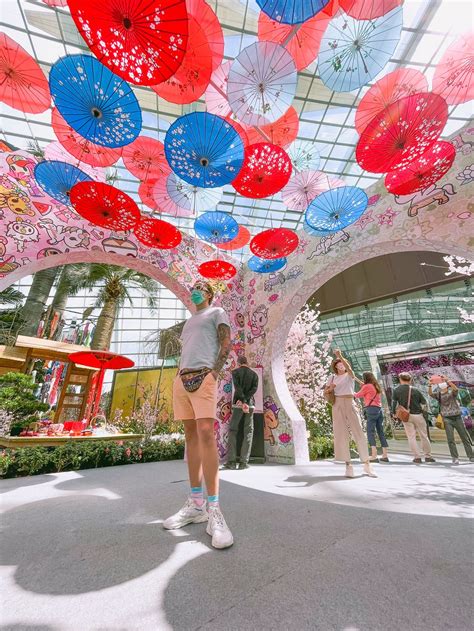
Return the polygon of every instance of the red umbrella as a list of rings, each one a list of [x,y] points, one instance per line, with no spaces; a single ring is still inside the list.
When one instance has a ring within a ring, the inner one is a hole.
[[[13,108],[24,112],[37,114],[47,110],[51,102],[50,92],[48,82],[42,70],[34,58],[17,43],[4,33],[0,33],[0,100]]]
[[[436,68],[433,79],[433,91],[445,98],[446,102],[450,105],[460,104],[474,99],[474,33],[470,33],[462,36],[457,39],[448,47]]]
[[[84,0],[68,0],[71,15],[79,31],[86,43],[99,60],[116,74],[127,81],[141,85],[155,85],[166,80],[176,72],[183,60],[188,40],[188,17],[185,0],[162,0],[158,1],[142,0],[102,0],[98,2],[84,2]]]
[[[272,20],[267,14],[262,11],[259,16],[258,25],[258,38],[262,41],[271,41],[285,46],[288,51],[292,56],[295,62],[297,70],[302,70],[311,64],[317,57],[322,37],[328,25],[331,16],[321,11],[313,17],[301,24],[293,25]]]
[[[356,111],[355,124],[357,132],[361,134],[370,122],[388,106],[403,97],[422,92],[428,92],[428,83],[425,75],[416,69],[408,68],[400,68],[384,76],[379,80],[369,89],[360,102]]]
[[[53,108],[51,121],[53,130],[58,140],[68,153],[72,155],[81,161],[93,166],[97,166],[104,167],[113,165],[118,161],[122,154],[122,148],[113,148],[97,145],[86,139],[75,131],[64,119],[57,108]]]
[[[275,259],[287,256],[291,253],[298,247],[299,241],[297,234],[292,230],[285,228],[272,228],[264,231],[256,235],[250,242],[250,249],[252,253],[261,258],[268,259]]]
[[[246,131],[249,144],[260,143],[266,140],[275,145],[285,148],[289,146],[296,138],[298,134],[299,124],[299,120],[298,115],[294,107],[290,106],[286,113],[274,122],[257,128],[253,127],[246,127]]]
[[[72,362],[79,365],[99,369],[94,388],[89,399],[93,402],[91,413],[89,418],[94,418],[98,412],[104,379],[105,371],[109,369],[115,370],[134,367],[135,363],[132,360],[124,356],[106,351],[96,350],[82,351],[69,354],[68,359]]]
[[[433,144],[423,155],[404,167],[388,173],[385,178],[385,185],[388,191],[395,195],[406,195],[426,188],[437,181],[451,168],[456,154],[454,146],[450,142],[440,141]]]
[[[158,205],[153,195],[154,186],[159,179],[152,179],[141,182],[138,189],[138,194],[143,204],[144,204],[153,210],[158,211],[159,209]]]
[[[111,230],[122,231],[129,230],[134,227],[140,217],[140,211],[132,198],[118,189],[105,183],[90,181],[83,181],[72,187],[70,194],[70,201],[76,212],[84,218],[94,224]]]
[[[143,244],[153,248],[166,249],[171,249],[178,246],[182,239],[182,234],[175,226],[168,222],[158,219],[142,216],[139,222],[134,229],[134,233],[137,239]]]
[[[231,251],[243,248],[250,240],[251,235],[248,229],[240,224],[238,234],[234,239],[228,242],[216,244],[219,249]]]
[[[130,144],[123,147],[122,153],[122,157],[125,167],[136,177],[141,180],[154,179],[159,178],[160,176],[169,174],[171,170],[166,160],[164,152],[164,145],[159,141],[153,138],[145,136],[140,136]]]
[[[289,157],[282,148],[270,143],[256,143],[245,148],[243,165],[237,177],[232,184],[237,191],[245,197],[262,198],[270,196],[281,190],[288,181],[291,175],[292,167]]]
[[[233,277],[237,272],[235,266],[228,262],[223,260],[216,259],[214,260],[208,261],[199,265],[198,270],[199,274],[205,278],[227,280]]]
[[[182,63],[175,73],[166,81],[151,87],[159,96],[170,102],[178,104],[189,104],[201,97],[209,84],[213,68],[213,53],[205,32],[196,18],[189,15],[189,34],[187,48]]]
[[[360,166],[369,172],[380,173],[391,171],[406,165],[418,158],[437,140],[446,123],[448,115],[448,107],[443,98],[436,94],[430,93],[421,93],[405,97],[387,107],[370,122],[362,134],[356,148],[356,159]]]
[[[241,138],[242,142],[245,148],[249,144],[249,140],[247,132],[248,127],[241,124],[234,119],[233,115],[229,115],[224,118],[237,132]]]
[[[402,4],[404,0],[339,0],[339,6],[345,13],[358,20],[371,20],[383,16]]]
[[[223,31],[218,18],[214,12],[205,0],[186,0],[186,4],[189,14],[196,19],[197,19],[207,38],[212,54],[212,71],[214,72],[220,65],[222,61],[224,53],[224,38]]]

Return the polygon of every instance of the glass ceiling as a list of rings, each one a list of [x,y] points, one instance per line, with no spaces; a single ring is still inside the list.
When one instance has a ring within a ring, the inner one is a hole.
[[[354,154],[358,136],[354,126],[355,111],[360,100],[370,86],[348,93],[331,92],[320,80],[315,62],[299,74],[297,93],[293,104],[300,117],[299,139],[312,141],[321,156],[320,169],[330,176],[341,178],[346,184],[366,188],[379,179],[378,175],[364,172],[356,162]],[[454,37],[468,29],[472,23],[471,0],[405,0],[402,37],[392,58],[379,77],[401,66],[412,67],[424,72],[430,85],[435,66]],[[88,50],[78,32],[67,10],[48,7],[39,0],[0,0],[0,28],[32,54],[46,72],[59,57]],[[230,185],[216,209],[233,213],[238,222],[248,227],[252,235],[266,228],[275,227],[302,228],[304,214],[288,210],[282,203],[280,194],[261,200],[242,198]],[[259,9],[255,0],[207,0],[220,20],[225,36],[225,60],[233,59],[244,48],[256,40]],[[16,147],[26,149],[37,143],[41,149],[56,138],[50,126],[51,112],[30,116],[0,103],[1,123],[0,136]],[[174,105],[158,97],[151,89],[132,86],[144,112],[142,134],[163,140],[169,126],[180,114],[206,110],[203,98],[190,105]],[[469,121],[473,113],[472,103],[450,107],[450,117],[443,134],[446,138]],[[117,172],[116,185],[134,198],[145,211],[137,193],[139,181],[127,171],[121,160],[111,169]],[[192,234],[193,220],[165,216],[181,229]],[[233,252],[239,258],[247,258],[250,251]]]

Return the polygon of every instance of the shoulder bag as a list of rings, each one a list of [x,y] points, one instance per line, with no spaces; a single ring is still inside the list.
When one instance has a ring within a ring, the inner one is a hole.
[[[439,412],[436,418],[435,425],[438,429],[443,430],[445,429],[445,425],[443,416],[441,412],[441,395],[439,392],[437,397],[439,405]]]
[[[405,423],[409,421],[410,412],[411,390],[412,386],[409,386],[409,391],[408,395],[407,408],[406,408],[399,403],[398,404],[395,411],[395,417],[399,420]]]
[[[371,406],[373,402],[377,396],[377,390],[376,393],[371,400],[368,405],[363,407],[363,415],[366,420],[367,420],[367,407]]]
[[[329,388],[329,387],[334,381],[334,377],[332,377],[332,379],[331,383],[328,383],[324,390],[323,394],[325,399],[329,404],[334,405],[336,399],[334,391],[334,388]]]

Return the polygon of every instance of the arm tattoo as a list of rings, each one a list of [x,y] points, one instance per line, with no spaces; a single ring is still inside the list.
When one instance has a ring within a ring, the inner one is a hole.
[[[213,369],[215,371],[218,373],[222,370],[226,362],[231,350],[231,339],[230,328],[228,325],[220,323],[218,326],[217,334],[220,346],[219,353]]]

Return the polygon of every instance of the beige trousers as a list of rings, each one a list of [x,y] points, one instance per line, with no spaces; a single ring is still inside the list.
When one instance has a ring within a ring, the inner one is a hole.
[[[335,460],[339,461],[348,462],[351,460],[350,453],[350,434],[356,442],[360,458],[364,462],[369,459],[367,440],[366,436],[362,428],[359,414],[354,399],[349,397],[340,397],[336,396],[336,400],[332,408],[332,412],[334,439]]]
[[[430,457],[431,455],[431,446],[428,438],[426,422],[422,414],[410,414],[408,422],[403,423],[410,448],[415,458],[420,458],[420,453],[417,442],[416,434],[418,431],[421,441],[421,446],[425,456]]]

